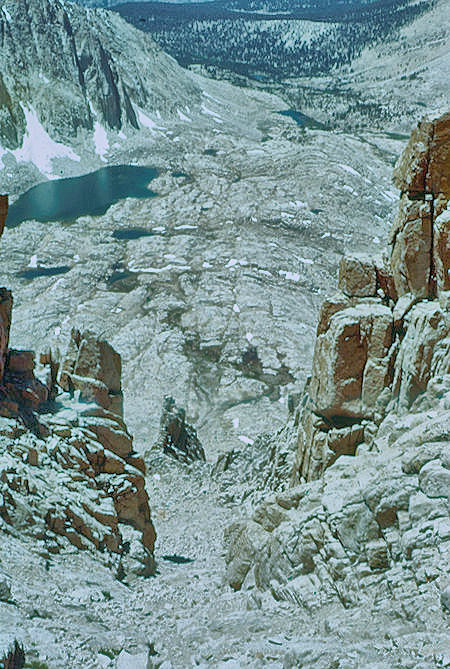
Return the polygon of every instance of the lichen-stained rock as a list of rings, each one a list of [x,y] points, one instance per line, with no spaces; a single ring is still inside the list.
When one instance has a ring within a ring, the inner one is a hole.
[[[389,350],[392,343],[393,318],[391,310],[381,304],[362,304],[337,312],[330,317],[328,329],[317,338],[314,356],[310,393],[316,412],[330,418],[334,416],[351,417],[370,417],[373,413],[373,406],[377,396],[389,383]]]
[[[25,654],[22,646],[15,640],[11,641],[8,645],[3,638],[0,642],[0,665],[1,669],[22,669],[25,665]]]
[[[93,332],[87,331],[83,333],[74,328],[71,333],[69,344],[61,363],[57,379],[59,385],[66,391],[80,390],[84,399],[95,402],[104,408],[122,415],[123,411],[122,402],[121,377],[121,357],[112,347],[109,343],[97,337]]]
[[[432,233],[432,210],[430,202],[423,202],[419,200],[410,200],[406,194],[401,199],[399,212],[391,233],[391,239],[394,243],[391,258],[391,268],[397,293],[400,296],[406,293],[411,293],[418,297],[427,298],[430,292]]]
[[[393,393],[398,397],[397,402],[399,409],[404,411],[408,409],[416,398],[425,391],[434,370],[446,373],[444,365],[438,367],[438,361],[432,364],[435,348],[439,342],[444,342],[450,331],[450,322],[449,315],[442,311],[439,305],[436,301],[417,303],[405,317],[406,335],[401,343],[394,368]],[[445,358],[445,343],[439,355]]]

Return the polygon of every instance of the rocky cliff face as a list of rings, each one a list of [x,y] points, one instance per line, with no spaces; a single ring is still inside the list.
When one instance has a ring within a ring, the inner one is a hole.
[[[449,189],[450,113],[433,122],[420,123],[394,172],[394,179],[402,194],[398,215],[391,232],[391,249],[387,257],[351,256],[343,258],[340,268],[339,293],[323,304],[319,321],[311,381],[304,399],[299,433],[297,466],[295,476],[298,481],[316,478],[341,454],[352,455],[366,434],[373,433],[389,410],[408,411],[418,396],[425,391],[431,379],[446,374],[449,327],[448,307],[449,229]]]
[[[277,481],[279,492],[256,509],[251,521],[234,525],[228,530],[228,578],[236,590],[255,580],[258,587],[271,590],[276,599],[286,599],[313,612],[334,610],[333,606],[369,611],[375,626],[395,617],[399,623],[414,620],[420,630],[432,618],[438,636],[448,612],[450,528],[449,509],[450,473],[450,324],[448,283],[449,265],[449,180],[450,118],[448,114],[434,121],[420,124],[396,168],[395,179],[402,192],[400,210],[391,236],[391,251],[382,258],[352,256],[342,259],[339,280],[340,293],[323,303],[318,326],[313,370],[290,429],[296,430],[295,461],[288,489]]]
[[[18,162],[32,162],[46,175],[69,174],[89,157],[99,159],[107,151],[112,132],[116,142],[123,140],[123,129],[129,132],[145,127],[153,128],[162,116],[177,117],[177,110],[187,104],[194,104],[201,100],[201,89],[148,37],[134,29],[117,15],[103,10],[86,10],[78,5],[57,0],[9,0],[0,7],[0,165],[10,169]]]
[[[82,334],[74,329],[68,349],[59,362],[55,353],[45,352],[40,359],[44,382],[35,377],[35,356],[33,351],[19,351],[10,348],[9,338],[12,310],[12,297],[10,291],[1,288],[0,317],[0,477],[1,484],[0,525],[5,534],[15,531],[26,534],[33,538],[44,554],[55,554],[70,543],[79,549],[95,549],[111,556],[127,555],[126,560],[146,574],[153,570],[153,551],[155,538],[144,480],[145,468],[144,461],[135,454],[132,440],[122,419],[120,356],[106,343],[89,332]]]

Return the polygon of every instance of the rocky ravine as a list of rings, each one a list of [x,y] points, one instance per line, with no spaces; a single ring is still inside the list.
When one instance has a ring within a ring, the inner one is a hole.
[[[291,424],[295,459],[289,486],[276,478],[274,487],[282,491],[258,505],[250,521],[233,525],[228,532],[228,578],[231,586],[268,588],[276,599],[289,601],[315,615],[324,615],[330,632],[337,631],[338,611],[348,611],[356,635],[367,625],[365,636],[387,628],[399,652],[399,666],[449,666],[448,630],[450,607],[450,524],[449,513],[450,477],[450,326],[449,300],[450,242],[450,113],[435,121],[420,123],[396,168],[395,180],[402,193],[401,207],[391,233],[390,259],[359,255],[343,257],[340,268],[339,293],[324,302],[320,313],[312,374]],[[310,651],[293,651],[283,666],[310,666]],[[414,632],[423,644],[420,653],[404,642]]]
[[[55,398],[64,405],[54,414],[32,412],[41,427],[39,438],[23,427],[23,404],[30,399],[16,373],[14,387],[19,419],[5,418],[4,453],[11,469],[36,485],[36,495],[6,470],[6,491],[16,505],[11,520],[3,519],[1,613],[3,646],[12,641],[11,630],[23,642],[29,656],[54,667],[233,667],[408,667],[415,669],[449,665],[448,631],[449,601],[449,407],[448,238],[448,176],[449,116],[420,126],[398,166],[396,178],[404,197],[387,260],[358,255],[342,259],[339,283],[342,293],[323,303],[311,380],[290,422],[278,433],[258,440],[252,448],[226,454],[212,470],[207,463],[183,465],[156,449],[147,454],[147,484],[158,529],[156,578],[146,579],[137,573],[139,541],[130,541],[130,554],[104,559],[95,549],[80,551],[77,542],[87,542],[81,525],[49,526],[41,513],[51,502],[48,491],[63,489],[78,516],[80,495],[99,487],[106,474],[96,472],[89,486],[71,463],[61,464],[48,447],[56,437],[42,432],[56,429],[61,458],[72,455],[74,420],[85,447],[99,449],[93,433],[100,414],[102,426],[112,413],[97,405],[120,401],[117,357],[105,343],[74,331],[67,355],[50,376],[46,389],[54,389],[53,377],[70,391]],[[170,404],[161,427],[175,436],[179,431]],[[222,533],[225,527],[228,570],[224,579]],[[44,545],[33,533],[32,517],[45,532]],[[252,510],[252,500],[266,497],[269,486],[275,493]],[[103,442],[104,463],[111,462],[112,448]],[[108,474],[113,497],[118,474]],[[30,361],[30,355],[18,354],[7,360]],[[324,385],[323,362],[332,364]],[[86,449],[81,464],[89,477]],[[250,509],[252,520],[241,518]],[[48,352],[42,362],[54,361]],[[73,551],[65,548],[72,537]]]

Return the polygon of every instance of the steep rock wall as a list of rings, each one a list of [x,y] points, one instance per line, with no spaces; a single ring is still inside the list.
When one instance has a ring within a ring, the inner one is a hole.
[[[382,257],[372,258],[366,255],[350,255],[342,259],[339,274],[339,293],[323,304],[319,319],[312,374],[300,412],[297,459],[293,480],[299,482],[316,478],[342,454],[354,454],[358,444],[372,434],[388,410],[407,411],[437,373],[432,364],[435,348],[444,346],[450,331],[449,294],[450,241],[449,237],[450,211],[447,207],[450,196],[449,175],[450,167],[450,113],[434,121],[419,123],[394,171],[395,182],[402,192],[398,215],[391,232],[391,249]],[[441,363],[438,374],[448,374],[450,369]]]
[[[324,303],[319,320],[313,370],[291,424],[291,432],[297,425],[296,458],[289,485],[277,483],[278,491],[255,508],[250,520],[234,523],[225,534],[228,583],[235,589],[255,586],[270,591],[277,600],[287,600],[312,612],[352,609],[365,612],[376,625],[376,620],[414,622],[415,629],[427,629],[432,618],[435,631],[446,629],[450,588],[450,318],[446,278],[449,272],[448,160],[450,116],[446,115],[439,120],[419,125],[398,165],[395,178],[405,186],[396,229],[404,230],[414,206],[433,213],[425,227],[420,216],[415,228],[416,238],[406,245],[407,236],[393,235],[391,251],[382,258],[352,255],[342,260],[339,281],[340,292]],[[433,268],[439,267],[442,280],[435,278]],[[408,267],[401,259],[406,257],[415,259]],[[408,195],[421,192],[416,201]]]

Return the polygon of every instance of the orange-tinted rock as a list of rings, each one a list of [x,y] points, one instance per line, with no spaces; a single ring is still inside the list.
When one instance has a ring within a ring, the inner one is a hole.
[[[447,201],[450,197],[450,111],[433,122],[433,132],[429,149],[429,162],[427,171],[425,187],[427,191],[433,193],[436,198],[440,193]]]
[[[58,376],[58,383],[66,391],[80,390],[81,397],[88,401],[93,401],[103,407],[121,415],[122,411],[121,368],[121,357],[106,341],[100,339],[93,333],[89,331],[83,333],[73,328],[67,351],[60,365]]]
[[[377,289],[377,278],[374,260],[368,254],[353,254],[344,256],[340,261],[338,286],[340,290],[348,296],[363,297],[371,297],[376,295]]]
[[[362,303],[355,307],[347,308],[334,314],[331,318],[328,330],[317,338],[315,349],[310,394],[316,410],[321,415],[330,417],[337,416],[358,417],[369,416],[373,414],[372,397],[382,391],[389,381],[388,375],[389,363],[388,354],[392,341],[393,319],[391,310],[381,304],[368,304]]]
[[[13,373],[25,373],[32,374],[35,367],[35,355],[34,351],[9,349],[7,359],[7,366],[9,371]]]
[[[421,121],[413,131],[407,146],[398,161],[395,167],[393,177],[394,182],[398,189],[403,193],[411,191],[423,192],[425,188],[429,156],[429,148],[432,138],[434,129],[432,122],[426,121]]]
[[[394,227],[393,238],[394,243],[391,258],[391,268],[396,290],[399,296],[409,292],[418,297],[428,297],[430,292],[432,229],[432,212],[430,203],[417,200],[410,200],[405,194],[402,198],[399,213]]]

